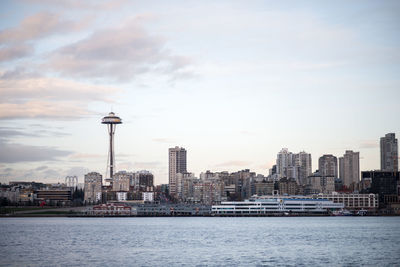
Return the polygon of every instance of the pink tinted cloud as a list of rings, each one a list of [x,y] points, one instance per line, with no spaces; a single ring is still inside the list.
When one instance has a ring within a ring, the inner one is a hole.
[[[18,26],[0,31],[0,42],[4,44],[5,43],[18,43],[30,41],[46,37],[53,34],[57,34],[79,30],[86,23],[80,22],[75,22],[70,20],[66,20],[62,19],[59,15],[47,12],[42,12],[29,16],[28,16],[22,20]]]
[[[63,75],[75,77],[104,78],[114,80],[129,80],[133,78],[137,75],[152,72],[169,75],[179,74],[185,71],[185,68],[189,66],[191,62],[188,58],[172,54],[172,52],[166,48],[166,40],[159,36],[150,35],[141,25],[142,20],[141,16],[128,21],[119,27],[104,29],[96,32],[84,39],[63,47],[54,52],[46,65],[49,69],[57,71]]]
[[[86,84],[58,78],[36,77],[17,77],[8,79],[0,79],[0,119],[27,118],[39,118],[76,119],[94,114],[96,113],[88,109],[88,104],[95,102],[111,102],[111,95],[116,94],[120,90],[112,87]]]

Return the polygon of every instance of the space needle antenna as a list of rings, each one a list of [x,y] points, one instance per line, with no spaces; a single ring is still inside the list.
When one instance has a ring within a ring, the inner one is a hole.
[[[107,167],[107,171],[109,168],[109,177],[107,180],[107,172],[106,175],[106,182],[110,182],[112,186],[115,164],[114,143],[114,136],[117,123],[118,124],[122,124],[122,119],[117,116],[116,116],[114,112],[110,112],[109,114],[102,119],[102,124],[106,124],[107,126],[108,131],[109,135],[109,149]]]

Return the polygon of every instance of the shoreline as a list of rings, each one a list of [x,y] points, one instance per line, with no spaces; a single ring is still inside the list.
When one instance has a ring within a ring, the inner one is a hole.
[[[37,217],[41,218],[52,217],[77,218],[133,218],[156,217],[399,217],[400,215],[379,215],[381,214],[358,216],[360,215],[342,216],[338,216],[327,214],[294,214],[290,215],[280,214],[273,214],[251,215],[190,215],[86,215],[66,213],[48,214],[33,213],[31,214],[1,214],[0,218],[32,218]]]

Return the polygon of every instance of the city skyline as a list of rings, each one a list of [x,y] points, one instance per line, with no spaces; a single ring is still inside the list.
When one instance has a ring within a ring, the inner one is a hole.
[[[185,3],[154,1],[144,3],[117,1],[69,1],[54,3],[47,1],[3,1],[1,5],[0,44],[0,183],[16,180],[63,182],[66,175],[78,175],[81,183],[85,173],[98,172],[105,176],[109,138],[100,120],[111,111],[125,121],[115,134],[116,170],[148,170],[154,173],[155,184],[168,183],[168,148],[179,146],[188,150],[187,170],[197,174],[206,171],[233,171],[248,169],[266,175],[276,160],[277,154],[283,147],[295,152],[305,151],[312,155],[312,171],[318,169],[318,158],[327,153],[341,158],[347,150],[359,152],[359,171],[381,169],[380,139],[388,133],[400,134],[398,115],[400,55],[399,19],[400,5],[397,1],[373,1],[328,3],[310,2],[283,3],[256,1],[250,3],[223,1],[216,3],[210,1]]]

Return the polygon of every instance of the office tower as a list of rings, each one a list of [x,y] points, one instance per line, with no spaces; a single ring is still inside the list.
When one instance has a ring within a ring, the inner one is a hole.
[[[338,170],[337,158],[334,156],[330,154],[328,154],[321,156],[319,159],[319,172],[321,175],[322,176],[332,176],[336,178],[337,178]]]
[[[85,201],[94,203],[95,202],[101,201],[102,189],[102,175],[96,172],[92,172],[87,174],[84,176],[84,199]]]
[[[384,136],[386,137],[381,137],[380,141],[381,163],[381,171],[398,171],[398,143],[396,138],[395,137],[395,133],[389,133]]]
[[[340,177],[342,180],[342,184],[347,187],[350,187],[351,184],[355,184],[359,182],[360,178],[359,157],[359,152],[354,152],[350,150],[347,150],[344,155],[344,156],[339,158],[339,169]]]
[[[186,156],[187,154],[185,149],[177,146],[174,148],[169,148],[169,189],[170,195],[176,197],[177,191],[177,184],[176,177],[177,173],[186,173],[187,171],[187,163]]]

